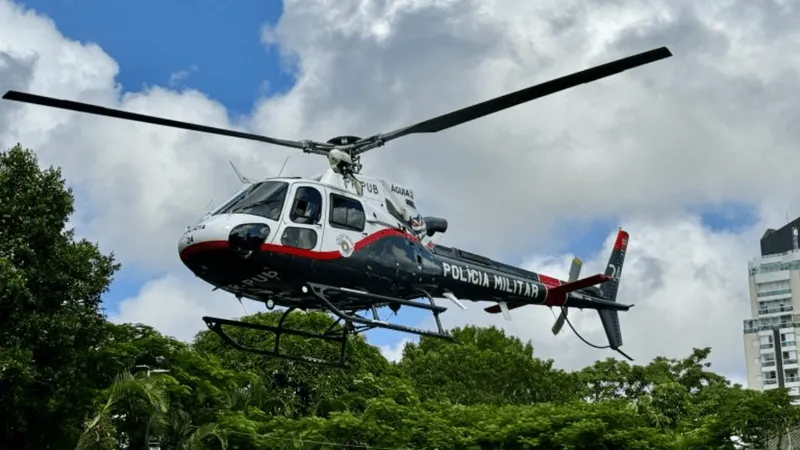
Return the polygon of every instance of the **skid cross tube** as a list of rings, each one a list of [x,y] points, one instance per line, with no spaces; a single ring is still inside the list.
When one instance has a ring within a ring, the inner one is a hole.
[[[288,308],[282,315],[277,326],[259,324],[205,316],[202,318],[210,330],[216,334],[224,341],[238,350],[251,353],[295,361],[342,368],[348,367],[346,360],[346,352],[348,337],[356,332],[351,323],[346,322],[342,325],[342,329],[334,334],[334,328],[341,320],[334,322],[325,333],[318,333],[291,329],[282,327],[286,318],[295,308]],[[340,349],[338,360],[330,360],[300,355],[292,355],[281,352],[279,346],[282,335],[290,335],[339,343]],[[275,334],[275,342],[272,350],[249,347],[238,342],[225,332],[223,326],[269,332]]]
[[[374,294],[367,292],[352,289],[336,287],[314,283],[307,283],[307,288],[323,302],[325,308],[345,322],[409,333],[424,336],[453,340],[454,338],[443,329],[439,317],[440,313],[445,312],[447,308],[436,305],[432,297],[425,291],[419,290],[429,301],[429,305],[408,300]],[[353,314],[349,314],[336,307],[326,294],[328,292],[349,297],[360,297],[373,300],[377,303],[385,303],[396,304],[431,311],[436,321],[438,332],[389,323],[378,319],[369,319]]]

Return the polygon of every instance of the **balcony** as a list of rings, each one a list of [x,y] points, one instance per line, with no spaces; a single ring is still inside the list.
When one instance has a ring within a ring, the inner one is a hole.
[[[791,289],[780,289],[776,290],[758,292],[756,295],[758,297],[766,297],[791,294]]]
[[[800,382],[800,376],[793,376],[791,377],[786,377],[785,380],[786,383],[793,383]]]
[[[789,347],[796,346],[796,341],[792,340],[788,340],[786,341],[782,341],[781,343],[781,347]],[[771,345],[773,344],[769,344],[767,345]]]
[[[752,276],[758,273],[768,273],[777,271],[794,270],[800,270],[800,251],[792,250],[780,254],[770,255],[765,257],[755,258],[748,262],[748,272]]]
[[[780,316],[752,319],[743,321],[743,330],[745,334],[784,328],[800,328],[800,314],[785,314]]]
[[[784,358],[783,363],[786,365],[792,364],[796,364],[798,363],[798,359],[796,358],[787,359],[789,358],[785,359]]]
[[[776,385],[778,384],[778,380],[775,378],[771,378],[773,379],[764,379],[764,382],[763,382],[765,386]]]
[[[758,313],[759,316],[770,314],[785,313],[789,313],[793,311],[793,307],[789,305],[784,305],[786,306],[782,306],[767,308],[759,308]]]
[[[768,344],[760,344],[759,347],[762,350],[769,349],[773,349],[774,347],[775,346],[771,343],[766,343]]]

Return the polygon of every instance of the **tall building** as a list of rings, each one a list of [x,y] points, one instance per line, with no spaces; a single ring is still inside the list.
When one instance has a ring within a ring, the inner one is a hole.
[[[749,288],[752,319],[744,321],[744,343],[748,388],[762,390],[786,387],[795,399],[795,404],[800,404],[800,378],[796,337],[800,328],[800,250],[798,244],[798,230],[800,226],[800,217],[778,230],[768,229],[761,239],[761,256],[749,261]]]

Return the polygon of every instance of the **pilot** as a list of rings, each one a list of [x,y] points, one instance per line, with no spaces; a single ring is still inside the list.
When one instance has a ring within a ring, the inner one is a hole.
[[[313,224],[318,212],[317,204],[312,202],[302,201],[298,201],[295,207],[294,214],[294,222],[300,224]]]

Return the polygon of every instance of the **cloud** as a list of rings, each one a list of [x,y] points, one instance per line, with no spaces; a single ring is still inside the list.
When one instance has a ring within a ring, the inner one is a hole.
[[[141,323],[151,326],[176,338],[187,341],[192,340],[203,325],[202,316],[228,317],[254,313],[265,308],[262,304],[243,299],[242,305],[225,293],[211,293],[211,288],[195,282],[188,276],[167,275],[144,284],[136,295],[121,301],[118,311],[109,318],[113,321],[120,323]]]
[[[397,341],[396,343],[387,345],[379,345],[378,347],[383,355],[387,360],[395,362],[399,361],[402,357],[403,351],[407,343],[412,342],[412,340],[404,337]]]
[[[174,88],[181,84],[193,73],[199,70],[198,65],[192,64],[188,69],[182,69],[171,74],[168,81],[169,86]]]
[[[690,346],[713,345],[718,363],[732,372],[740,353],[747,259],[756,253],[757,238],[764,226],[781,224],[785,210],[800,212],[800,200],[792,192],[798,163],[796,120],[800,109],[789,93],[800,89],[797,11],[777,2],[700,3],[684,1],[621,2],[486,0],[394,0],[367,4],[353,0],[286,0],[280,22],[264,32],[264,44],[273,46],[297,80],[291,90],[261,99],[249,116],[233,121],[223,105],[192,89],[177,92],[161,86],[124,95],[115,80],[119,65],[99,47],[66,39],[51,20],[6,0],[0,0],[0,82],[6,87],[220,127],[233,127],[285,138],[325,139],[344,134],[366,135],[391,130],[474,102],[627,55],[667,44],[675,54],[674,58],[570,90],[437,135],[407,137],[363,157],[368,171],[415,187],[423,213],[448,218],[451,230],[442,242],[501,258],[522,246],[548,252],[567,238],[564,222],[623,221],[633,234],[621,299],[638,305],[622,317],[627,347],[634,355],[683,354]],[[118,255],[126,266],[152,272],[155,281],[121,306],[122,316],[155,323],[171,334],[189,335],[187,316],[199,323],[200,311],[216,302],[201,281],[189,277],[176,256],[176,241],[183,228],[201,217],[211,199],[221,203],[239,184],[226,162],[231,159],[251,177],[274,175],[291,154],[285,173],[307,175],[325,168],[325,159],[237,140],[3,102],[0,106],[0,142],[7,147],[19,142],[38,151],[43,164],[59,165],[76,190],[81,211],[78,229]],[[708,230],[686,211],[729,202],[751,205],[759,216],[754,228],[734,234]],[[539,339],[538,349],[568,367],[585,364],[602,355],[581,350],[569,335]],[[550,327],[550,314],[531,311],[506,327],[522,334]],[[596,338],[598,320],[576,315],[575,323]],[[171,295],[173,312],[164,315],[157,292]],[[478,315],[464,317],[476,323],[494,323],[495,318]]]

